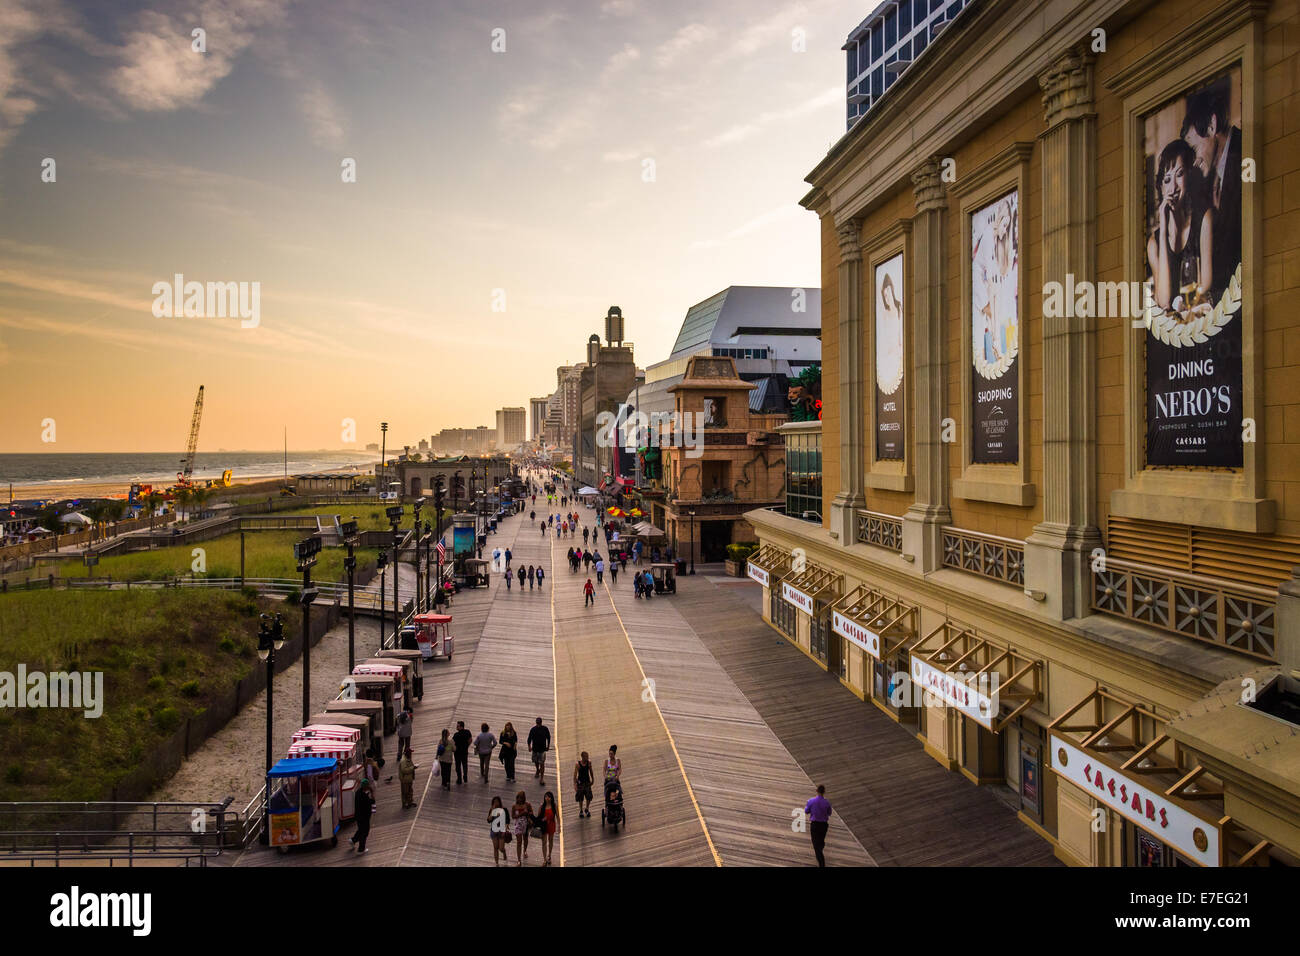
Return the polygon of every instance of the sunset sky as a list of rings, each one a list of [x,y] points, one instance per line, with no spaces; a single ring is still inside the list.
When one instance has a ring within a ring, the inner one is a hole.
[[[390,421],[390,447],[450,426],[494,425],[494,410],[552,392],[556,365],[579,360],[609,305],[621,305],[639,366],[665,359],[687,308],[730,284],[816,286],[820,277],[816,218],[798,206],[805,176],[844,130],[844,36],[869,13],[874,1],[592,0],[513,2],[498,0],[214,0],[157,4],[0,0],[0,452],[158,451],[184,447],[195,390],[207,386],[200,450],[278,448],[286,425],[292,448],[357,447],[379,439],[378,421]],[[241,329],[239,318],[155,318],[153,287],[178,273],[188,280],[261,283],[260,325]],[[343,159],[356,159],[357,183],[341,182]],[[358,422],[355,446],[342,441],[343,418]],[[206,54],[191,51],[193,28],[206,30]],[[42,420],[57,423],[57,442],[42,443]],[[55,160],[55,183],[41,182],[45,158]],[[505,31],[505,53],[491,50],[497,28]],[[494,289],[505,292],[505,312],[493,312]],[[795,30],[806,35],[806,53],[792,50]]]

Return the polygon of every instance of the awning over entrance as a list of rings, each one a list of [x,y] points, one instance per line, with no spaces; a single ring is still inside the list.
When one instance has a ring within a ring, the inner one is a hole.
[[[861,584],[832,604],[832,629],[879,660],[885,660],[917,638],[918,607]]]
[[[1166,722],[1149,710],[1097,688],[1053,720],[1049,726],[1052,770],[1128,820],[1202,866],[1228,865],[1230,841],[1242,848],[1233,865],[1252,865],[1267,854],[1270,844],[1253,838],[1223,814],[1223,791],[1194,756],[1181,748],[1165,733]]]
[[[751,555],[747,563],[747,575],[765,587],[770,587],[773,580],[780,579],[790,572],[791,555],[773,544],[764,544],[757,552]]]
[[[912,648],[911,678],[921,688],[995,733],[1042,697],[1042,663],[981,637],[972,629],[946,619]]]
[[[844,579],[842,574],[829,568],[807,562],[801,571],[792,569],[791,575],[782,582],[782,595],[785,600],[811,615],[815,613],[818,602],[833,602],[842,592]]]

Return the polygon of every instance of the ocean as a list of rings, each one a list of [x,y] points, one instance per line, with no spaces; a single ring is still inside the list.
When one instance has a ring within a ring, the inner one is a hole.
[[[11,481],[17,494],[19,487],[50,482],[67,483],[81,482],[94,483],[122,481],[124,494],[130,481],[141,480],[147,483],[173,482],[181,466],[182,454],[175,452],[158,453],[102,453],[80,454],[56,453],[0,454],[0,488],[6,488]],[[286,465],[284,450],[258,452],[201,452],[196,455],[193,477],[197,479],[219,478],[225,469],[231,469],[235,480],[247,477],[284,474]],[[287,462],[287,475],[317,472],[367,472],[379,458],[372,452],[324,451],[289,451]]]

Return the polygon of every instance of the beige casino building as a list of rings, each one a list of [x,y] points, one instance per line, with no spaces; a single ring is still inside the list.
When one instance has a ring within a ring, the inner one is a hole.
[[[1300,853],[1300,296],[1300,0],[979,0],[891,0],[875,10],[847,40],[850,128],[810,174],[803,205],[821,219],[824,418],[785,437],[803,449],[801,489],[821,488],[821,510],[763,508],[746,514],[761,543],[748,571],[764,588],[764,618],[857,696],[901,725],[934,760],[978,786],[1011,788],[1023,823],[1051,843],[1058,858],[1074,866],[1296,865]]]

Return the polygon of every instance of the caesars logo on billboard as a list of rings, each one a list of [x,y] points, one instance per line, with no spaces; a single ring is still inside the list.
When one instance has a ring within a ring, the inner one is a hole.
[[[971,214],[971,278],[972,432],[972,461],[976,463],[1016,463],[1019,459],[1019,331],[1018,192],[1014,190]]]
[[[1242,466],[1242,193],[1241,68],[1236,67],[1185,90],[1142,118],[1145,219],[1144,271],[1154,299],[1143,313],[1146,350],[1146,465]]]
[[[882,460],[900,460],[904,458],[903,431],[904,397],[904,357],[903,257],[901,253],[876,266],[874,278],[875,345],[876,373],[876,458]]]

